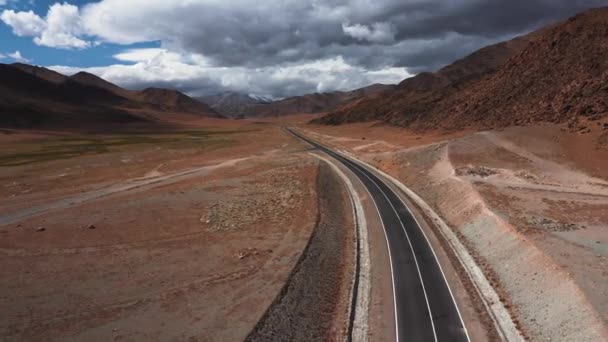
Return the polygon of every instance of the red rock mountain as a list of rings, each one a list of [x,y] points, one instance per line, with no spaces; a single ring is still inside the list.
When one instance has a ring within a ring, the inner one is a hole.
[[[147,89],[140,92],[123,89],[94,75],[82,72],[70,77],[61,74],[45,68],[23,64],[0,64],[0,127],[41,128],[77,128],[81,126],[133,123],[161,123],[172,114],[184,114],[196,117],[221,117],[215,111],[205,104],[197,101],[177,91],[164,89]]]
[[[424,73],[405,80],[393,90],[385,93],[383,97],[369,98],[350,103],[316,121],[330,125],[358,121],[382,120],[392,124],[424,130],[437,128],[458,129],[466,127],[487,128],[526,124],[536,122],[562,122],[575,121],[581,118],[596,119],[608,115],[608,9],[602,8],[588,11],[556,24],[516,39],[484,48],[434,73]]]

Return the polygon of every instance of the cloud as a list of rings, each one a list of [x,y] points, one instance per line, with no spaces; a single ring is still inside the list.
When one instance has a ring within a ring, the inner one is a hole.
[[[46,25],[43,19],[42,19],[32,11],[24,12],[16,12],[12,10],[4,10],[0,16],[0,18],[4,23],[12,28],[14,34],[18,36],[34,36],[42,33]]]
[[[44,19],[37,15],[32,11],[22,12],[16,12],[12,10],[4,10],[0,16],[0,18],[6,25],[10,26],[16,35],[21,36],[34,37],[34,43],[38,45],[58,48],[75,49],[81,49],[89,47],[90,43],[78,37],[84,34],[84,28],[82,24],[78,7],[67,3],[56,3],[49,7],[48,13]]]
[[[62,4],[56,3],[50,7],[45,19],[46,23],[46,27],[40,36],[34,38],[34,42],[38,45],[61,48],[74,48],[81,49],[89,47],[91,43],[77,37],[84,33],[78,7],[66,3]]]
[[[369,26],[358,24],[351,25],[347,23],[342,23],[342,29],[346,35],[350,36],[356,39],[370,42],[375,43],[390,43],[394,41],[395,37],[395,30],[390,23],[375,23]]]
[[[389,75],[434,70],[483,46],[514,37],[586,9],[608,4],[608,0],[496,0],[490,1],[468,0],[231,0],[99,0],[77,7],[66,3],[53,5],[44,18],[30,12],[3,11],[0,18],[18,35],[32,37],[37,44],[62,48],[83,49],[103,43],[126,45],[145,42],[160,42],[160,50],[129,50],[115,56],[124,66],[103,66],[99,71],[127,84],[139,85],[162,82],[193,91],[206,91],[212,87],[242,89],[248,86],[259,92],[273,92],[277,96],[319,89],[341,89],[375,80],[378,74]],[[190,79],[179,71],[171,74],[169,66],[195,72]],[[327,75],[322,75],[322,67],[334,66]],[[170,84],[160,79],[161,74],[174,82]],[[294,75],[311,79],[296,80]]]
[[[383,47],[426,39],[436,39],[452,34],[466,37],[469,42],[482,41],[493,41],[525,32],[592,6],[607,4],[606,0],[571,1],[567,0],[498,0],[490,1],[468,0],[376,0],[269,0],[265,1],[249,0],[177,0],[173,1],[149,0],[103,0],[83,7],[82,14],[87,31],[106,42],[124,44],[146,41],[161,41],[164,48],[183,50],[207,56],[218,65],[255,67],[331,58],[340,55],[349,57],[350,62],[372,68],[382,67],[379,61],[388,65],[406,61],[407,50],[385,52]],[[441,56],[441,61],[463,56],[444,50],[447,56]],[[436,60],[429,60],[429,67],[438,64]],[[370,54],[382,55],[382,58],[370,58]]]
[[[22,56],[20,51],[18,50],[13,53],[9,53],[8,52],[7,57],[11,58],[17,62],[28,63],[32,61]]]
[[[286,97],[305,93],[355,89],[374,83],[395,83],[406,77],[410,76],[404,68],[393,68],[381,70],[369,70],[348,64],[341,56],[308,63],[258,68],[234,67],[226,67],[212,66],[205,57],[195,54],[179,54],[163,49],[132,49],[116,55],[119,60],[136,62],[129,65],[118,64],[108,66],[83,69],[119,85],[133,89],[140,89],[151,86],[175,88],[193,95],[204,95],[229,90],[276,98]],[[82,69],[55,65],[52,69],[65,74],[74,74]]]

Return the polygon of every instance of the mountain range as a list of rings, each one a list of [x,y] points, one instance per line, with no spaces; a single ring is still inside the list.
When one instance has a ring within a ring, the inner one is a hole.
[[[265,98],[257,97],[250,95],[233,92],[226,92],[215,95],[198,98],[209,105],[223,115],[227,117],[235,118],[254,117],[269,117],[299,114],[307,114],[327,112],[338,108],[348,103],[359,100],[365,97],[372,97],[377,95],[382,92],[393,88],[393,85],[374,84],[369,86],[351,91],[339,91],[324,93],[315,93],[291,97],[275,101]]]
[[[212,108],[226,117],[233,118],[243,118],[249,115],[249,109],[253,106],[259,104],[266,104],[272,102],[272,100],[263,97],[259,97],[252,95],[229,91],[228,91],[217,94],[200,97],[196,98],[212,107]]]
[[[608,115],[608,8],[591,9],[564,21],[511,40],[483,48],[434,72],[423,72],[396,85],[377,84],[347,92],[316,93],[276,100],[233,92],[227,92],[195,99],[175,90],[150,88],[139,91],[127,90],[84,71],[69,77],[45,68],[23,64],[0,64],[0,127],[76,127],[91,125],[137,123],[157,124],[178,120],[192,120],[203,117],[224,118],[256,118],[311,113],[322,114],[313,123],[336,125],[350,122],[375,121],[421,130],[443,129],[454,130],[465,128],[483,129],[542,122],[569,123],[576,128],[580,120],[595,120]]]
[[[433,73],[422,73],[401,82],[398,86],[379,97],[368,96],[361,100],[349,103],[313,122],[327,124],[339,124],[351,122],[380,120],[393,125],[408,127],[420,130],[445,129],[452,130],[466,128],[484,129],[541,122],[563,123],[568,121],[575,128],[581,120],[595,120],[608,115],[608,9],[601,8],[587,11],[562,22],[552,25],[518,38],[484,48]]]
[[[209,117],[221,118],[219,114],[207,105],[175,90],[152,88],[136,91],[124,89],[89,73],[81,72],[71,76],[66,76],[46,68],[17,63],[12,65],[0,64],[0,126],[5,127],[32,128],[75,128],[134,123],[156,124],[171,121],[173,115],[192,118]]]

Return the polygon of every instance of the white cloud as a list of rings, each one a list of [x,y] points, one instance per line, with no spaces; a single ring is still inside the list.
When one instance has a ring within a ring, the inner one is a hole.
[[[79,38],[84,32],[78,7],[67,3],[54,3],[49,9],[45,19],[31,11],[25,12],[16,12],[12,10],[4,10],[0,16],[0,19],[6,24],[12,28],[14,33],[19,36],[23,36],[34,37],[34,44],[51,47],[73,49],[71,48],[81,49],[89,47],[91,43]]]
[[[34,42],[39,45],[61,48],[76,48],[80,49],[89,47],[90,43],[77,37],[83,33],[79,10],[76,6],[65,3],[63,4],[56,3],[50,7],[46,17],[46,28],[39,37],[34,38]]]
[[[114,56],[122,65],[112,65],[95,69],[112,80],[128,86],[155,84],[198,92],[215,87],[217,92],[227,88],[265,95],[271,93],[277,97],[319,90],[350,89],[373,82],[399,82],[409,72],[434,70],[485,45],[523,33],[544,23],[551,22],[590,7],[602,5],[608,0],[573,1],[569,0],[538,0],[520,1],[522,6],[513,6],[509,1],[449,0],[144,0],[90,0],[78,7],[65,2],[53,4],[47,14],[0,9],[0,19],[18,35],[32,37],[36,44],[60,48],[83,49],[104,43],[127,44],[158,41],[161,48],[128,50]]]
[[[305,93],[355,89],[374,83],[395,83],[410,76],[403,67],[372,71],[348,64],[341,56],[310,62],[279,66],[273,66],[257,68],[212,66],[205,57],[195,54],[180,54],[160,48],[156,49],[131,49],[114,56],[121,61],[133,61],[131,65],[114,65],[88,68],[84,70],[125,87],[139,89],[150,86],[171,86],[194,95],[214,93],[224,89],[270,97],[284,97]],[[52,69],[65,74],[74,74],[82,69],[55,65]]]
[[[0,16],[0,19],[7,25],[11,27],[14,33],[19,36],[34,36],[42,33],[46,25],[43,19],[31,11],[25,12],[16,12],[12,10],[4,10]]]
[[[179,54],[175,52],[171,52],[166,49],[160,48],[142,48],[138,49],[129,49],[113,56],[117,60],[128,62],[150,62],[156,59],[160,59],[170,61],[183,61],[185,56]]]
[[[7,56],[18,62],[27,63],[31,61],[31,60],[26,58],[22,56],[20,51],[18,50],[13,53],[8,53]]]
[[[345,34],[361,41],[366,41],[374,43],[391,43],[395,41],[395,35],[396,31],[394,27],[388,23],[375,23],[370,26],[358,24],[351,25],[347,23],[342,23],[342,29]]]

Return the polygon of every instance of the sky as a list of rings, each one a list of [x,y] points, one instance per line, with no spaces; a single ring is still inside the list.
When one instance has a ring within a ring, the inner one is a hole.
[[[433,71],[484,46],[512,38],[590,8],[608,5],[608,0],[100,0],[70,0],[63,2],[44,0],[0,0],[0,63],[22,62],[43,66],[69,75],[82,70],[93,73],[126,88],[139,89],[151,86],[174,88],[192,95],[207,95],[229,90],[273,98],[280,98],[308,93],[355,89],[375,83],[397,83],[422,71]]]

